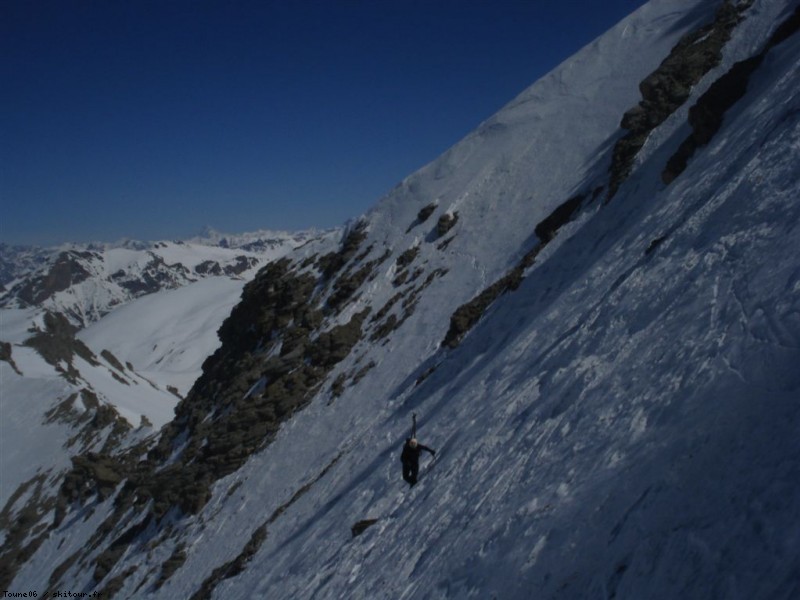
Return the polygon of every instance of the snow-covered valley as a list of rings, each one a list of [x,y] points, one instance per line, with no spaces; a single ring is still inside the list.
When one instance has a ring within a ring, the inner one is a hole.
[[[800,119],[800,10],[795,0],[653,0],[528,89],[437,160],[403,181],[362,218],[273,259],[245,282],[213,277],[145,296],[113,310],[74,335],[96,357],[94,366],[77,343],[71,361],[82,377],[76,389],[25,340],[31,318],[58,340],[37,308],[4,308],[2,378],[2,590],[100,592],[120,598],[464,598],[791,599],[800,596]],[[97,429],[83,446],[68,440],[82,423],[42,416],[62,401],[88,388],[125,416],[146,389],[172,395],[175,412],[152,427]],[[419,440],[437,450],[436,459],[423,458],[421,482],[410,489],[400,477],[399,453],[414,413],[419,416]]]

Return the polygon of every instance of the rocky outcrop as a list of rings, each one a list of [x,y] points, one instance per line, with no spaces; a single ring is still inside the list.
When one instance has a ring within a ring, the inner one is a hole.
[[[235,263],[225,265],[224,268],[218,261],[212,260],[206,260],[194,267],[194,273],[203,276],[220,276],[224,274],[231,277],[238,276],[257,265],[258,259],[246,256],[237,256]]]
[[[459,217],[458,212],[452,212],[454,213],[447,212],[440,217],[436,225],[436,235],[441,238],[445,236],[457,223]]]
[[[84,388],[78,393],[73,394],[45,413],[46,423],[60,422],[70,425],[78,431],[67,441],[66,448],[77,447],[79,451],[84,451],[93,446],[100,446],[99,442],[103,440],[101,452],[105,454],[116,448],[131,429],[130,424],[118,414],[115,408],[110,405],[100,402],[96,394],[90,390]]]
[[[650,133],[687,101],[694,86],[713,68],[721,62],[723,49],[735,28],[742,20],[753,0],[738,2],[724,0],[718,9],[712,22],[684,36],[658,68],[641,82],[639,88],[643,98],[638,105],[626,112],[621,121],[621,127],[628,131],[616,144],[613,150],[609,179],[607,202],[615,195],[620,186],[631,173],[635,157],[641,149]]]
[[[109,351],[109,350],[105,349],[101,351],[101,357],[107,361],[114,368],[121,373],[125,373],[125,368],[119,360]]]
[[[389,256],[388,250],[384,255],[346,272],[336,279],[333,285],[333,289],[327,301],[327,307],[338,313],[353,297],[356,291],[367,281],[373,279],[376,274],[376,268]]]
[[[321,272],[325,280],[329,280],[343,268],[347,262],[355,256],[362,243],[367,238],[366,223],[362,221],[357,224],[346,235],[339,251],[329,253],[318,259],[317,265]]]
[[[118,464],[113,458],[96,453],[91,452],[84,455],[79,455],[72,460],[73,468],[64,481],[61,488],[62,496],[69,502],[81,502],[96,495],[101,500],[111,496],[119,483],[123,480],[125,476]]]
[[[583,204],[586,197],[585,195],[578,195],[571,198],[560,205],[546,218],[537,225],[535,229],[535,233],[543,245],[546,244],[554,238],[559,229],[572,220]]]
[[[418,255],[420,251],[420,247],[417,244],[402,253],[396,260],[396,264],[399,269],[403,269],[409,266],[415,259]]]
[[[205,275],[220,276],[223,272],[219,262],[211,260],[207,260],[197,265],[194,270],[197,274],[201,275]]]
[[[357,522],[351,527],[351,532],[353,538],[357,537],[364,533],[368,528],[374,525],[378,522],[378,519],[370,518],[372,519],[364,519]]]
[[[179,263],[169,265],[159,256],[151,253],[151,260],[142,271],[134,276],[125,274],[117,279],[117,283],[135,297],[157,292],[163,289],[175,289],[185,282],[189,274],[188,268]]]
[[[424,207],[418,212],[416,220],[410,225],[406,231],[407,234],[414,228],[423,223],[427,221],[430,216],[434,213],[438,205],[434,202],[429,204]]]
[[[794,12],[780,25],[762,50],[754,56],[736,63],[723,75],[715,81],[690,109],[688,119],[692,132],[681,144],[675,154],[671,156],[662,174],[663,183],[669,184],[685,170],[691,158],[699,148],[708,144],[713,138],[722,125],[725,113],[743,97],[747,90],[749,80],[760,66],[769,51],[774,47],[796,33],[800,27],[800,8],[796,8]]]
[[[45,521],[46,517],[53,510],[54,501],[46,492],[46,481],[49,473],[41,473],[24,483],[13,493],[0,513],[0,531],[4,532],[3,543],[0,549],[0,589],[8,590],[18,569],[30,558],[48,537],[48,527]],[[25,497],[24,504],[20,502]]]
[[[37,306],[58,292],[66,290],[71,286],[89,278],[90,274],[81,263],[80,259],[92,257],[87,253],[62,252],[46,274],[32,278],[22,285],[20,289],[16,292],[16,296],[28,306]]]
[[[7,342],[0,341],[0,360],[8,363],[11,367],[18,375],[22,375],[22,373],[17,366],[12,356],[12,345]]]
[[[422,208],[418,213],[417,219],[420,224],[425,222],[433,213],[436,209],[437,206],[436,203],[431,203]]]
[[[241,275],[243,273],[251,269],[257,265],[259,261],[255,257],[241,256],[236,256],[236,263],[225,265],[224,270],[225,274],[232,277]]]
[[[397,259],[395,265],[399,271],[393,281],[393,285],[396,287],[400,287],[407,282],[412,281],[422,273],[422,269],[418,269],[412,274],[408,269],[420,252],[420,247],[415,245],[402,253]]]
[[[25,341],[25,345],[33,348],[50,364],[67,379],[72,382],[76,382],[79,375],[73,364],[74,356],[79,356],[94,366],[99,364],[94,354],[84,343],[75,337],[77,330],[63,314],[48,312],[43,316],[44,329],[37,332]]]

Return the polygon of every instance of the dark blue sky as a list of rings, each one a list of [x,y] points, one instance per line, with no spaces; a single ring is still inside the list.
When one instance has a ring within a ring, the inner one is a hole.
[[[336,226],[364,211],[403,178],[442,153],[547,71],[643,4],[644,0],[357,0],[282,1],[6,0],[0,3],[0,191],[2,195],[0,242],[45,244],[72,241],[190,237],[206,224],[227,232]]]

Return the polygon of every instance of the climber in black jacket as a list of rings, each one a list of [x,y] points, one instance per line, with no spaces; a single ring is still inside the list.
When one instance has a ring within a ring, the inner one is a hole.
[[[418,443],[415,437],[411,437],[406,439],[402,452],[401,458],[403,469],[403,479],[413,487],[417,482],[419,470],[419,459],[422,449],[428,452],[434,457],[436,453],[435,450]]]

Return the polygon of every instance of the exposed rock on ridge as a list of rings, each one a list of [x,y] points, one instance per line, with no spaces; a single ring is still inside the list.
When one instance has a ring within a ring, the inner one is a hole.
[[[709,71],[720,63],[723,49],[735,28],[742,20],[753,1],[738,2],[725,0],[718,9],[713,22],[685,36],[655,71],[640,83],[642,101],[623,115],[621,127],[629,132],[616,143],[613,151],[607,200],[614,196],[622,183],[631,173],[634,160],[650,133],[663,122],[689,98],[692,89]]]
[[[682,143],[676,152],[669,160],[662,174],[663,183],[669,184],[685,170],[690,159],[699,148],[708,144],[720,128],[725,114],[746,93],[749,80],[760,66],[770,50],[797,32],[800,27],[800,8],[796,8],[794,12],[782,23],[761,51],[750,58],[735,63],[725,74],[715,81],[690,109],[688,120],[693,132]]]

